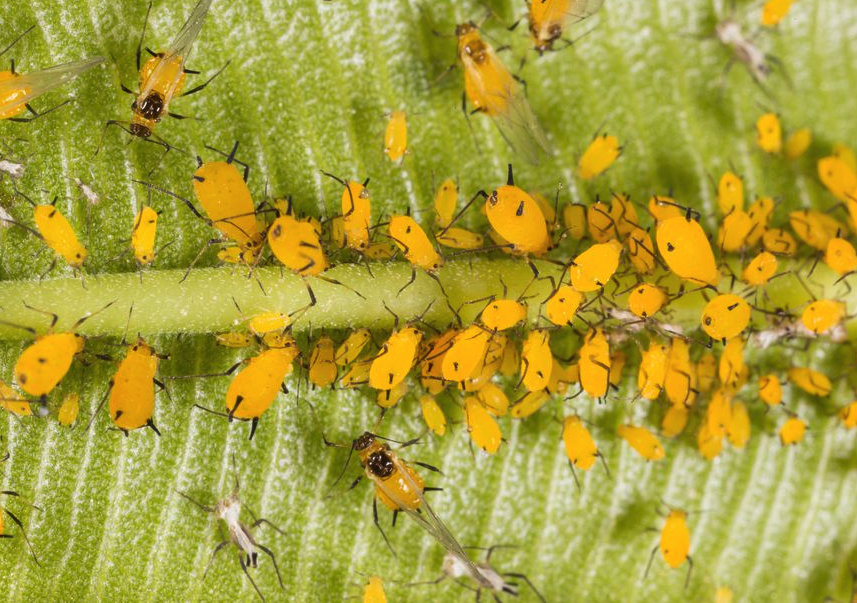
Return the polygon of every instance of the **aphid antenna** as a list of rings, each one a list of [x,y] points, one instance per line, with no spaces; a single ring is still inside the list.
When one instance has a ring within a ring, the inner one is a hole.
[[[209,145],[204,145],[205,148],[226,157],[226,163],[229,164],[236,163],[244,168],[244,173],[243,178],[246,183],[249,176],[250,166],[246,163],[245,163],[235,158],[240,141],[236,140],[230,152],[227,153]],[[289,206],[291,208],[291,202]]]
[[[479,190],[453,218],[450,222],[437,236],[442,238],[446,233],[460,218],[478,198],[488,199],[488,194],[483,190]]]
[[[16,38],[0,52],[0,56],[2,56],[18,43],[18,42],[35,28],[37,24],[33,24]],[[14,59],[13,62],[13,66],[11,70],[14,74]]]

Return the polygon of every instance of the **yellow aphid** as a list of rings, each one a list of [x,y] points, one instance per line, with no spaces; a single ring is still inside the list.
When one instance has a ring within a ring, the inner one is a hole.
[[[720,358],[718,376],[723,386],[736,392],[746,381],[749,371],[743,360],[744,342],[741,337],[736,337],[729,340],[724,348]]]
[[[141,267],[151,264],[155,258],[155,243],[158,213],[150,207],[144,205],[136,215],[131,236],[131,245],[137,264]]]
[[[71,393],[66,396],[58,411],[58,422],[64,426],[70,426],[75,422],[79,412],[79,395],[76,393]]]
[[[402,111],[394,111],[390,114],[385,133],[384,142],[384,151],[391,161],[398,161],[408,152],[407,127],[407,121],[406,114]]]
[[[445,435],[447,423],[445,415],[433,396],[427,394],[420,397],[420,405],[423,418],[428,428],[439,436]]]
[[[531,331],[523,345],[521,356],[521,365],[520,372],[523,385],[529,391],[536,391],[544,389],[548,383],[553,366],[553,357],[551,353],[549,331],[540,329]]]
[[[782,128],[779,117],[773,113],[765,113],[756,121],[757,143],[760,148],[767,153],[772,154],[779,154],[782,149]]]
[[[742,280],[746,283],[755,286],[764,286],[776,273],[778,266],[778,262],[775,255],[767,251],[762,251],[747,264],[742,272]]]
[[[639,230],[639,218],[635,206],[628,195],[623,193],[614,193],[611,200],[610,214],[618,231],[620,238],[624,238],[628,236],[635,230]]]
[[[369,380],[369,373],[374,359],[367,359],[361,361],[355,362],[351,367],[340,379],[339,383],[342,388],[351,388],[367,384]]]
[[[751,432],[751,426],[749,414],[746,406],[740,402],[734,402],[732,407],[729,421],[726,426],[726,435],[732,446],[739,449],[743,449],[746,445],[750,438]]]
[[[465,93],[475,110],[491,117],[504,138],[514,150],[520,153],[531,163],[537,163],[540,155],[548,151],[549,145],[528,103],[524,89],[501,61],[494,49],[482,38],[476,25],[472,22],[458,24],[455,33],[457,38],[458,56],[463,68]]]
[[[745,243],[749,246],[754,246],[761,240],[765,233],[775,208],[775,203],[772,197],[763,197],[756,198],[747,211],[751,221],[752,227],[747,235]]]
[[[487,346],[491,336],[490,332],[480,325],[471,325],[454,337],[450,348],[443,357],[442,366],[442,374],[445,381],[462,382],[473,375],[485,358]]]
[[[721,279],[710,243],[699,223],[691,218],[689,210],[687,215],[670,218],[660,223],[657,228],[656,237],[658,249],[671,271],[681,278],[703,285],[716,285]]]
[[[820,251],[825,251],[830,240],[846,230],[843,224],[826,213],[815,210],[801,210],[789,213],[789,221],[792,228],[799,238],[812,247]]]
[[[34,220],[37,228],[44,241],[57,255],[61,256],[70,267],[77,269],[81,267],[88,254],[87,249],[80,243],[74,230],[69,222],[61,212],[53,205],[35,205],[34,210]]]
[[[603,4],[603,0],[530,0],[529,5],[529,29],[534,48],[539,54],[553,50],[554,43],[561,38],[568,25],[580,22],[598,11]]]
[[[840,410],[838,415],[847,429],[852,429],[857,427],[857,401],[854,401]]]
[[[690,540],[690,533],[686,522],[687,516],[686,512],[679,510],[671,510],[667,516],[660,533],[659,548],[662,556],[667,565],[673,569],[680,567],[689,558]]]
[[[833,143],[832,150],[832,154],[846,162],[847,165],[857,174],[857,155],[852,148],[842,143]]]
[[[830,239],[824,257],[825,264],[835,272],[841,276],[857,271],[857,251],[849,241],[840,237],[835,237]]]
[[[577,468],[587,471],[592,467],[600,454],[597,446],[591,434],[578,416],[571,415],[564,418],[562,425],[562,438],[569,463],[573,471]],[[576,473],[574,475],[575,481],[577,481]]]
[[[662,420],[661,427],[661,431],[664,436],[670,438],[676,437],[684,431],[688,421],[690,410],[682,405],[670,405]]]
[[[502,375],[508,377],[516,374],[520,364],[519,352],[515,341],[509,338],[503,350],[503,355],[501,361],[500,371]]]
[[[368,329],[364,328],[360,328],[350,333],[346,339],[336,350],[334,361],[339,366],[345,366],[354,362],[371,339],[371,335]]]
[[[158,355],[141,337],[136,342],[130,345],[116,372],[110,381],[109,390],[109,415],[115,426],[127,435],[129,431],[145,427],[151,428],[156,434],[161,435],[153,421],[155,394],[154,388],[159,360]]]
[[[434,201],[435,223],[438,228],[447,228],[453,220],[458,200],[458,188],[455,182],[451,178],[447,178],[439,187],[435,195]]]
[[[247,347],[253,344],[254,338],[249,333],[237,331],[221,333],[215,335],[217,344],[225,347],[234,348],[240,348]]]
[[[368,246],[370,241],[371,202],[369,189],[367,187],[368,179],[362,183],[354,181],[345,181],[330,175],[342,184],[344,188],[341,198],[341,206],[345,246],[362,253]]]
[[[715,594],[715,598],[714,603],[733,603],[734,595],[733,591],[727,586],[722,586],[717,589]]]
[[[490,338],[485,355],[476,371],[462,383],[459,383],[459,388],[469,392],[475,392],[480,390],[487,385],[498,371],[502,363],[502,358],[506,343],[506,336],[501,333],[497,333]]]
[[[587,225],[590,236],[598,243],[604,243],[616,239],[619,233],[615,221],[610,213],[611,207],[596,197],[596,201],[587,209]]]
[[[409,392],[409,386],[407,380],[403,380],[390,389],[389,390],[379,389],[376,393],[376,404],[383,409],[388,409],[396,406],[401,399]]]
[[[770,27],[774,27],[778,25],[788,13],[795,0],[767,0],[762,9],[761,22],[763,26]]]
[[[248,320],[247,325],[250,331],[257,335],[262,335],[273,332],[285,330],[291,323],[291,319],[288,314],[278,311],[269,311],[255,315]]]
[[[285,213],[278,216],[271,225],[267,233],[267,241],[277,260],[296,274],[303,277],[319,275],[328,269],[329,263],[321,242],[321,237],[310,222],[299,220],[291,213]]]
[[[808,149],[812,142],[812,132],[810,128],[804,127],[793,132],[787,139],[783,148],[783,152],[786,159],[790,160],[794,160],[802,156]]]
[[[717,192],[719,209],[724,215],[728,215],[735,211],[744,209],[744,188],[742,179],[731,171],[727,171],[721,177],[718,183]]]
[[[546,223],[549,229],[551,229],[557,226],[557,220],[555,203],[546,198],[545,196],[538,192],[530,192],[531,197],[537,202],[545,218]]]
[[[403,381],[414,364],[422,337],[422,333],[414,327],[406,327],[392,333],[372,362],[369,375],[369,384],[373,389],[384,390],[390,390]]]
[[[572,364],[565,367],[554,359],[551,377],[546,388],[547,392],[553,395],[564,395],[568,390],[569,385],[574,384],[579,382],[579,368],[577,364]]]
[[[805,435],[807,424],[797,417],[789,417],[781,427],[779,431],[780,440],[783,446],[796,445],[802,441]]]
[[[629,310],[638,317],[643,318],[648,318],[653,316],[665,306],[669,303],[669,298],[665,291],[659,287],[655,285],[647,283],[642,283],[634,287],[629,296],[628,301]]]
[[[711,433],[707,422],[703,422],[697,434],[697,445],[700,452],[706,460],[712,460],[718,456],[722,452],[723,444],[723,438]]]
[[[733,294],[722,294],[712,299],[704,308],[701,319],[702,328],[712,339],[725,341],[737,336],[748,326],[751,315],[751,306],[742,298]]]
[[[323,388],[333,384],[336,380],[338,370],[335,361],[335,351],[333,339],[323,336],[314,344],[310,358],[308,370],[308,379],[316,387]]]
[[[812,395],[822,397],[829,395],[832,390],[832,384],[829,378],[824,374],[809,368],[801,367],[793,367],[788,369],[787,373],[789,381],[804,391]]]
[[[37,337],[35,341],[22,352],[15,365],[15,378],[20,388],[32,396],[44,396],[50,393],[67,373],[75,356],[84,350],[84,338],[74,333],[68,333],[50,333]]]
[[[847,201],[857,190],[857,173],[844,158],[834,155],[819,159],[817,167],[819,176],[823,184],[835,197],[841,201]]]
[[[845,304],[837,300],[824,299],[811,302],[804,310],[801,317],[803,325],[810,331],[816,334],[823,334],[841,323],[846,313]]]
[[[387,599],[381,578],[377,576],[371,576],[363,589],[362,603],[387,603]]]
[[[396,215],[391,217],[388,228],[389,234],[406,259],[412,264],[428,272],[435,272],[444,264],[443,258],[437,253],[425,232],[412,217]]]
[[[581,386],[588,395],[595,398],[602,398],[607,394],[609,383],[609,376],[611,369],[611,358],[608,340],[601,329],[591,328],[585,337],[584,342],[579,351],[580,359],[578,365]]]
[[[545,314],[552,323],[559,326],[563,326],[571,324],[578,310],[585,300],[585,296],[570,285],[560,285],[552,294],[545,305]]]
[[[455,249],[472,250],[478,249],[482,247],[484,243],[484,236],[462,228],[450,227],[443,232],[436,235],[436,240],[439,245]]]
[[[610,384],[618,388],[622,380],[624,368],[627,362],[627,358],[625,354],[622,350],[616,350],[611,353],[611,367],[609,380]]]
[[[665,456],[664,448],[656,436],[650,431],[644,427],[635,426],[624,424],[618,427],[617,432],[619,436],[623,439],[641,456],[645,459],[651,461],[657,461],[663,459]]]
[[[696,365],[697,380],[698,382],[697,387],[700,392],[705,393],[709,392],[713,387],[717,378],[718,368],[718,363],[714,356],[711,352],[706,352],[699,360]]]
[[[625,240],[628,250],[628,255],[635,270],[639,273],[644,275],[651,274],[655,270],[657,263],[654,246],[652,239],[648,232],[636,226]]]
[[[712,396],[706,409],[705,422],[707,425],[708,433],[718,438],[726,437],[727,426],[731,420],[732,402],[732,396],[730,392],[725,389],[718,389]]]
[[[374,261],[382,261],[392,259],[395,255],[398,249],[395,243],[391,241],[378,241],[370,243],[364,252],[364,256],[369,260]]]
[[[19,416],[30,416],[33,414],[30,401],[25,398],[1,380],[0,382],[0,408]]]
[[[674,405],[682,405],[690,408],[696,397],[696,378],[695,366],[690,360],[690,353],[688,344],[683,338],[673,337],[668,356],[668,366],[664,386],[669,402]]]
[[[568,204],[563,209],[563,222],[567,235],[576,240],[580,240],[586,235],[588,226],[587,207],[581,204]]]
[[[776,255],[791,256],[795,254],[797,250],[797,243],[793,236],[788,232],[782,229],[766,229],[762,236],[762,243],[765,250]]]
[[[475,397],[469,397],[464,400],[465,416],[468,431],[475,445],[489,454],[496,453],[502,441],[502,433],[495,419]]]
[[[654,217],[657,224],[674,217],[679,217],[685,215],[685,212],[676,204],[674,199],[670,197],[656,195],[651,197],[648,203],[648,209],[650,214]]]
[[[428,393],[434,396],[439,394],[447,387],[448,382],[443,379],[442,368],[443,359],[446,353],[450,349],[453,338],[460,332],[456,329],[449,329],[439,335],[434,337],[423,344],[424,348],[421,352],[420,371],[420,381],[423,388]]]
[[[745,246],[748,237],[754,226],[753,221],[749,214],[741,210],[736,210],[725,216],[721,223],[718,232],[718,248],[727,252],[734,252],[739,250]]]
[[[652,341],[647,350],[643,351],[638,372],[638,387],[641,397],[650,400],[656,400],[664,388],[669,364],[669,349],[664,345]]]
[[[606,243],[593,245],[588,249],[574,258],[569,268],[569,276],[572,287],[579,292],[590,292],[599,290],[607,284],[617,270],[622,249],[621,244],[615,241],[610,241]]]
[[[526,320],[527,316],[527,306],[518,301],[509,299],[491,300],[480,314],[480,318],[483,324],[489,329],[493,331],[501,331],[509,329]]]
[[[497,188],[487,197],[484,208],[492,229],[507,243],[509,252],[520,255],[531,255],[541,256],[550,248],[551,242],[544,214],[534,198],[514,184],[512,165],[508,164],[507,183]]]
[[[500,417],[504,416],[508,414],[510,402],[503,389],[494,383],[490,382],[476,392],[477,399],[485,406],[487,410],[495,416]]]
[[[760,399],[766,404],[770,406],[777,406],[781,404],[783,396],[782,386],[777,376],[772,374],[759,376],[758,385]]]
[[[551,398],[550,394],[546,391],[537,391],[529,392],[513,403],[510,408],[509,414],[514,418],[523,419],[533,414],[543,407]]]
[[[579,177],[585,180],[590,180],[598,176],[608,169],[616,160],[620,156],[622,149],[616,136],[604,134],[595,136],[579,159],[577,172]]]

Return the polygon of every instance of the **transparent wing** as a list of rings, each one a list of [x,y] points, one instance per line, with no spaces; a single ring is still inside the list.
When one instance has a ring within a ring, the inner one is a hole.
[[[21,74],[17,77],[0,82],[0,99],[5,98],[16,91],[24,90],[26,92],[16,100],[18,105],[22,105],[45,93],[70,81],[79,75],[104,61],[105,57],[99,56],[91,58],[59,65],[39,71]],[[2,107],[7,110],[15,107]]]
[[[493,116],[495,124],[503,137],[514,150],[532,164],[538,164],[542,154],[550,154],[550,147],[546,137],[533,112],[522,90],[520,90],[508,99],[506,111]]]
[[[165,52],[167,58],[175,56],[179,56],[186,61],[193,45],[204,23],[205,18],[209,10],[212,0],[199,0],[193,11],[181,30]]]
[[[605,0],[572,0],[569,5],[569,8],[566,14],[572,23],[581,21],[596,13],[602,6]]]
[[[369,475],[374,484],[381,490],[393,501],[397,503],[400,509],[406,512],[422,527],[430,534],[450,553],[456,556],[468,569],[473,579],[486,588],[491,588],[491,585],[479,571],[477,567],[470,559],[461,546],[445,525],[435,513],[430,505],[423,495],[419,486],[414,482],[402,461],[395,455],[391,453],[395,466],[409,486],[417,495],[421,503],[422,512],[418,512],[401,503],[395,493],[384,484],[383,480]]]

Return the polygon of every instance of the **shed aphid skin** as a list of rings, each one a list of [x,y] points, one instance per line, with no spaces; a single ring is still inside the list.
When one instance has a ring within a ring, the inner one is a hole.
[[[476,24],[472,21],[457,25],[455,33],[457,40],[457,53],[464,72],[464,92],[462,98],[462,108],[465,112],[468,98],[476,111],[490,117],[509,146],[532,164],[537,164],[542,154],[549,154],[549,144],[527,100],[523,86],[503,64],[490,44],[483,39]]]
[[[384,151],[391,161],[396,162],[401,160],[408,152],[408,142],[407,119],[406,114],[402,111],[397,111],[390,112],[384,136]]]
[[[354,362],[371,339],[371,332],[366,328],[360,328],[351,332],[343,342],[339,346],[336,350],[334,361],[339,366],[346,366]]]
[[[559,42],[563,42],[568,46],[572,45],[572,41],[565,39],[563,35],[569,27],[584,20],[597,12],[603,4],[604,0],[530,0],[528,14],[529,30],[534,49],[540,54],[555,50],[554,45]]]
[[[285,533],[267,519],[258,517],[239,497],[240,484],[236,473],[235,478],[235,485],[230,495],[211,506],[200,503],[181,490],[176,492],[202,510],[213,515],[224,523],[229,535],[224,539],[221,524],[217,525],[221,540],[216,546],[204,570],[202,579],[204,580],[218,552],[230,544],[234,545],[241,569],[248,579],[263,603],[265,598],[247,569],[258,567],[258,557],[260,551],[270,557],[276,573],[280,587],[284,588],[275,556],[271,550],[257,541],[252,532],[255,528],[267,525],[283,536]],[[250,514],[253,523],[248,526],[240,519],[242,507]]]
[[[657,461],[665,458],[665,452],[663,446],[655,435],[645,427],[623,424],[618,427],[617,432],[619,436],[623,439],[642,457],[648,461]]]
[[[66,396],[57,412],[57,419],[61,426],[70,427],[76,422],[79,411],[79,394],[75,393],[71,393]]]
[[[353,453],[358,454],[364,473],[354,481],[349,489],[354,488],[364,476],[372,482],[375,490],[373,501],[373,518],[388,547],[393,550],[387,537],[379,523],[377,505],[378,500],[394,513],[393,525],[398,513],[404,511],[417,523],[430,534],[465,567],[465,571],[482,586],[489,587],[490,583],[482,574],[434,511],[423,494],[434,489],[426,487],[422,477],[382,440],[399,443],[405,446],[413,444],[416,440],[403,443],[385,439],[370,432],[365,432],[349,444],[339,444],[329,441],[322,431],[325,446],[332,447],[349,448],[349,454],[343,469],[335,483],[344,475]],[[439,473],[436,467],[415,461],[420,466]],[[316,411],[310,406],[314,417]]]
[[[340,183],[344,188],[341,198],[341,205],[344,239],[345,246],[361,254],[365,252],[370,243],[371,204],[368,186],[369,177],[362,183],[354,181],[346,181],[335,175],[322,170],[323,174]]]
[[[25,304],[31,310],[43,313],[51,317],[47,333],[39,336],[35,329],[0,320],[0,323],[27,331],[35,338],[34,342],[23,351],[16,362],[14,373],[18,384],[27,394],[44,399],[66,375],[75,356],[84,350],[85,338],[75,332],[85,321],[110,307],[115,301],[94,312],[87,314],[79,319],[66,331],[57,333],[53,330],[60,317],[56,314],[42,311]]]
[[[795,0],[767,0],[762,8],[761,19],[761,24],[766,27],[776,27],[788,14]]]
[[[690,546],[690,533],[687,523],[687,512],[671,508],[660,531],[659,543],[653,549],[643,577],[647,576],[655,555],[659,550],[665,562],[673,569],[678,569],[686,560],[688,563],[688,570],[685,581],[685,590],[689,584],[693,567],[693,561],[689,554]]]
[[[8,534],[3,517],[3,512],[9,517],[15,525],[17,525],[35,563],[39,566],[41,566],[21,520],[11,511],[4,505],[0,505],[0,538],[9,539],[15,537],[11,534]],[[17,491],[10,490],[1,490],[0,495],[15,497],[23,502],[26,502]],[[27,502],[27,504],[37,511],[43,510],[34,504]],[[7,453],[0,460],[0,462],[5,462],[11,456]]]
[[[169,107],[174,98],[192,95],[202,90],[228,66],[228,62],[210,78],[205,82],[185,92],[186,75],[199,73],[186,69],[186,63],[195,41],[202,28],[212,0],[199,0],[185,24],[166,50],[156,53],[146,48],[151,57],[141,66],[141,58],[145,33],[151,6],[151,1],[148,7],[136,53],[136,64],[139,75],[138,91],[134,92],[123,84],[121,87],[123,91],[135,97],[131,107],[133,115],[130,121],[108,120],[105,129],[112,125],[117,125],[133,136],[164,146],[167,152],[172,147],[153,132],[164,115],[183,120],[185,116],[170,112]]]
[[[596,134],[578,161],[577,174],[583,180],[592,180],[606,171],[618,158],[621,154],[623,149],[616,136],[605,134]],[[540,1],[534,0],[534,3]]]
[[[656,232],[656,240],[659,252],[672,272],[681,278],[698,284],[716,286],[719,282],[720,276],[710,242],[698,221],[693,218],[693,210],[687,207],[685,215],[669,218],[659,223]]]
[[[748,72],[755,82],[765,91],[764,85],[772,70],[772,63],[778,62],[775,58],[767,54],[756,45],[752,37],[745,36],[739,23],[731,18],[719,22],[715,29],[715,36],[723,44],[732,49],[732,54],[724,71],[724,78],[735,63],[739,62],[744,64]]]
[[[0,119],[21,122],[30,122],[51,112],[69,102],[68,100],[41,112],[36,111],[31,104],[37,97],[65,84],[103,62],[105,58],[100,56],[61,64],[43,70],[26,73],[16,72],[15,60],[11,59],[11,65],[9,71],[0,71]],[[0,58],[26,35],[37,26],[33,25],[21,34],[0,52]],[[25,110],[29,112],[30,116],[20,117]]]
[[[756,137],[757,143],[760,149],[769,154],[777,155],[781,153],[783,145],[782,130],[782,126],[778,115],[774,113],[765,113],[756,121]]]

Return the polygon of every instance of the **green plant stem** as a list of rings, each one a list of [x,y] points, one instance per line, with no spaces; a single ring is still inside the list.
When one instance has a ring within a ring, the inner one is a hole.
[[[411,266],[403,262],[376,263],[369,266],[356,264],[340,265],[325,273],[325,277],[339,281],[343,286],[313,278],[305,280],[277,268],[259,268],[249,278],[245,269],[219,268],[194,269],[182,283],[183,270],[160,270],[106,275],[38,281],[16,281],[0,283],[0,303],[4,321],[45,332],[50,319],[24,305],[59,314],[58,329],[70,328],[79,318],[93,313],[78,329],[81,334],[121,337],[125,333],[130,307],[134,305],[128,333],[148,335],[227,331],[258,312],[278,310],[293,314],[297,331],[313,328],[352,328],[363,326],[388,329],[394,325],[393,313],[403,322],[421,316],[429,323],[442,327],[456,319],[451,308],[458,310],[465,323],[473,319],[485,304],[465,302],[503,295],[502,279],[511,298],[526,290],[531,320],[538,320],[539,306],[551,293],[551,279],[559,277],[560,267],[539,262],[540,278],[535,281],[528,265],[519,259],[475,259],[449,263],[437,273],[449,300],[448,304],[436,281],[417,269],[416,280],[399,293],[411,277]],[[796,309],[811,298],[792,275],[786,273],[749,300],[757,307]],[[674,300],[664,321],[689,331],[696,329],[705,299],[699,291]],[[850,301],[844,285],[833,286],[838,276],[819,265],[807,286],[819,297],[840,291],[842,301]],[[625,308],[624,296],[615,295],[636,283],[635,276],[626,275],[607,286],[606,297]],[[16,339],[28,337],[26,330],[0,324],[0,339]],[[763,313],[756,312],[755,327],[764,329],[767,322]],[[669,291],[678,291],[679,283],[675,279],[662,283]],[[720,291],[730,291],[731,278],[722,280]],[[308,285],[318,301],[309,309]],[[854,335],[856,321],[848,320],[849,335]],[[739,282],[731,288],[740,293],[745,291]],[[797,267],[783,266],[784,271]]]

